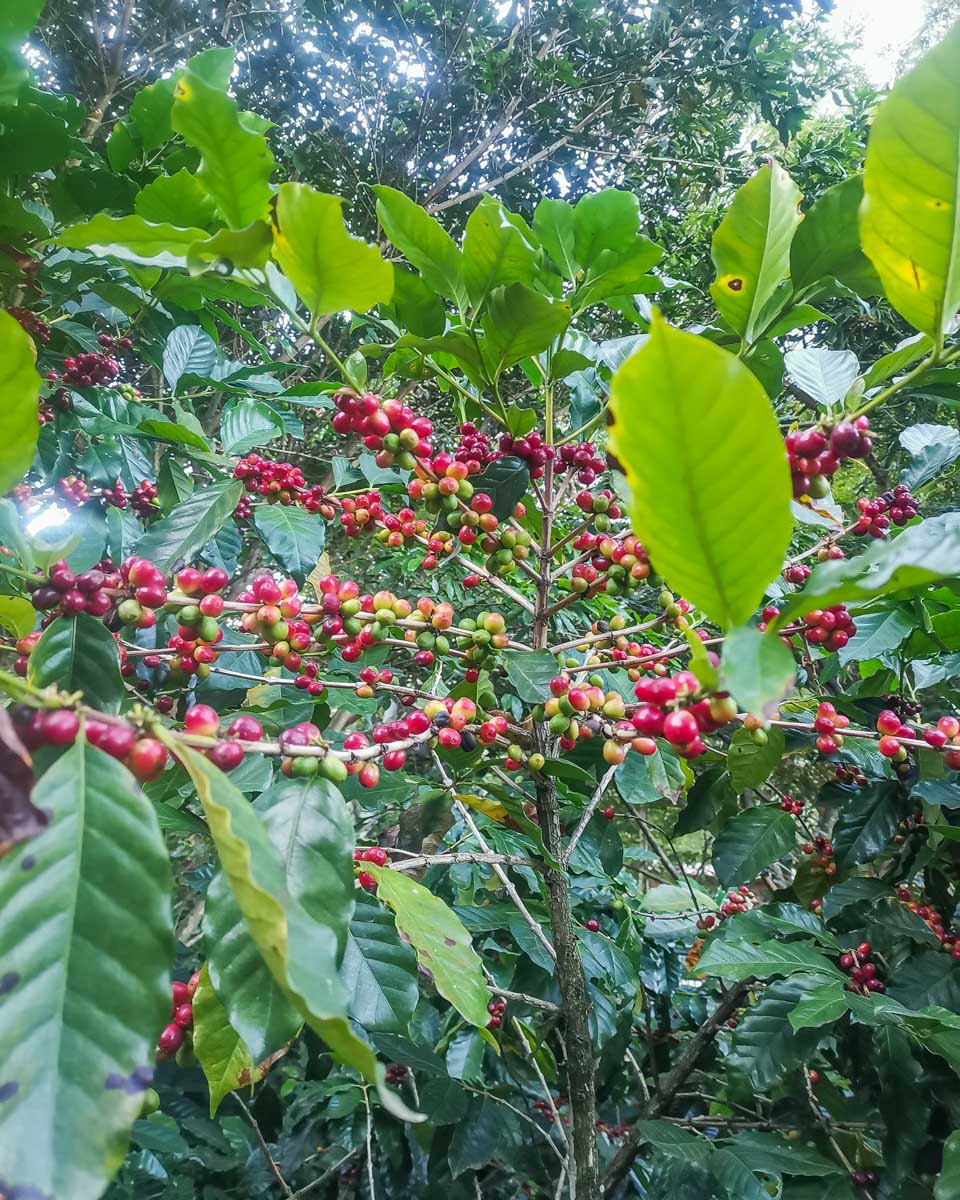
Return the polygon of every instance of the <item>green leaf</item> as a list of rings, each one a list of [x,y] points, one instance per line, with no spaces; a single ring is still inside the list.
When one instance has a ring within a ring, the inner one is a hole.
[[[694,974],[717,975],[732,979],[743,980],[756,976],[763,978],[806,973],[846,980],[846,976],[815,948],[802,942],[784,942],[769,940],[755,944],[744,942],[718,940],[709,945],[694,970]]]
[[[504,651],[502,657],[509,679],[520,698],[528,703],[543,702],[549,695],[549,681],[558,673],[557,660],[548,650],[531,652],[525,651]]]
[[[744,625],[733,630],[725,641],[721,666],[721,684],[723,689],[729,691],[745,712],[771,717],[779,704],[791,691],[797,675],[793,655],[776,633],[760,632],[754,625]]]
[[[646,273],[662,258],[662,248],[645,237],[638,236],[633,245],[623,252],[605,250],[597,257],[582,284],[576,291],[572,299],[575,310],[580,312],[593,305],[616,296],[659,291],[664,287],[662,281]]]
[[[415,952],[399,939],[394,921],[389,912],[370,896],[359,892],[339,974],[348,992],[348,1010],[351,1018],[372,1033],[405,1033],[419,999]]]
[[[289,890],[282,861],[265,828],[242,795],[221,772],[199,753],[178,744],[176,751],[195,784],[225,874],[251,934],[272,976],[306,1021],[326,1043],[337,1060],[357,1070],[366,1081],[376,1084],[382,1104],[403,1120],[420,1120],[384,1084],[384,1069],[376,1060],[370,1048],[351,1031],[346,1012],[346,994],[336,972],[337,937],[332,928],[310,916],[306,908]]]
[[[28,681],[37,688],[55,685],[65,692],[82,692],[85,703],[96,709],[111,713],[118,713],[125,690],[119,668],[119,655],[116,641],[100,620],[82,613],[74,617],[62,616],[53,621],[41,636],[29,658]]]
[[[37,613],[30,602],[24,598],[7,595],[0,595],[0,627],[13,634],[15,638],[21,638],[32,631],[36,620]]]
[[[539,201],[534,213],[533,224],[534,232],[562,275],[571,282],[576,280],[580,265],[576,260],[574,210],[570,204],[562,200],[545,197]],[[584,220],[587,214],[585,209]]]
[[[39,433],[38,406],[40,379],[35,366],[36,352],[33,341],[16,320],[7,313],[0,311],[0,408],[3,412],[3,443],[0,449],[0,493],[6,492],[23,478],[33,463]]]
[[[636,241],[640,218],[638,197],[632,193],[617,189],[605,189],[599,192],[585,194],[574,207],[573,224],[576,260],[580,267],[590,268],[606,250],[620,254],[632,247]]]
[[[816,992],[822,981],[818,977],[793,975],[786,979],[774,982],[767,987],[757,1003],[748,1009],[735,1030],[732,1049],[726,1061],[729,1066],[744,1073],[755,1088],[763,1090],[783,1079],[785,1074],[795,1068],[817,1043],[819,1033],[794,1029],[790,1017],[800,1002]]]
[[[243,229],[255,221],[266,219],[271,196],[269,181],[274,165],[274,159],[264,135],[247,127],[235,100],[207,82],[195,71],[188,68],[180,76],[175,87],[171,121],[174,130],[202,155],[196,178],[216,203],[227,224],[234,229]],[[207,236],[202,231],[199,240]]]
[[[899,647],[916,626],[916,618],[908,606],[903,606],[856,614],[856,633],[838,653],[840,664],[857,661],[862,662],[879,657]]]
[[[469,303],[463,276],[463,265],[461,251],[439,223],[422,208],[399,191],[384,185],[376,185],[372,187],[377,197],[377,215],[386,236],[420,273],[424,281],[436,292],[450,299],[463,311]]]
[[[17,106],[5,108],[0,136],[0,162],[4,176],[26,176],[51,169],[62,163],[70,151],[71,141],[67,127],[63,120],[38,105],[21,103]]]
[[[860,247],[859,210],[863,195],[863,176],[857,175],[844,180],[824,191],[802,219],[793,239],[790,256],[792,285],[795,291],[800,292],[821,281],[826,287],[816,289],[816,294],[830,294],[832,279],[863,297],[878,295],[883,291],[880,280]]]
[[[519,282],[506,287],[494,289],[490,294],[481,324],[484,332],[480,350],[490,379],[495,381],[502,371],[526,358],[546,350],[555,339],[561,336],[569,323],[572,314],[569,304],[547,298]]]
[[[727,767],[733,787],[737,792],[756,787],[765,781],[778,764],[784,752],[785,742],[783,731],[778,727],[773,727],[766,731],[768,740],[762,745],[756,743],[748,730],[739,728],[731,739],[728,752]]]
[[[377,896],[394,911],[399,936],[414,947],[421,970],[430,975],[439,993],[452,1004],[467,1022],[483,1030],[490,1020],[487,1008],[491,996],[484,979],[482,963],[473,948],[469,934],[453,911],[438,897],[404,874],[390,869],[365,864],[365,869],[377,880]]]
[[[190,226],[201,230],[214,220],[216,211],[214,203],[193,174],[184,167],[171,176],[158,176],[139,191],[134,202],[135,212],[146,221],[158,224],[168,224],[174,226]]]
[[[201,972],[199,983],[193,998],[193,1047],[210,1090],[210,1117],[214,1117],[224,1097],[241,1086],[256,1082],[251,1055],[238,1033],[231,1027],[227,1013],[214,990],[206,964]]]
[[[863,554],[849,559],[830,561],[817,565],[801,592],[788,600],[777,623],[780,627],[796,616],[811,611],[811,606],[821,608],[854,600],[867,600],[903,589],[912,588],[956,576],[960,553],[960,514],[948,512],[905,529],[895,538],[876,542]]]
[[[344,227],[341,198],[316,191],[305,184],[285,183],[278,188],[273,220],[274,238],[274,257],[313,317],[348,309],[364,312],[391,299],[394,281],[392,268],[382,258],[378,249],[350,235]]]
[[[462,251],[463,278],[471,303],[478,312],[494,288],[514,283],[528,283],[532,281],[537,252],[498,200],[488,196],[480,200],[467,220]]]
[[[263,270],[269,261],[273,245],[273,236],[271,228],[265,221],[256,221],[241,230],[222,229],[213,235],[193,244],[188,253],[188,266],[192,274],[202,273],[214,266],[223,271],[234,271],[240,268],[251,270]],[[244,332],[246,340],[250,341],[252,336]]]
[[[325,545],[326,524],[319,514],[311,513],[299,506],[259,504],[254,508],[254,522],[270,553],[301,584],[317,564]]]
[[[421,276],[398,263],[394,263],[394,288],[391,303],[396,315],[397,322],[401,328],[407,329],[416,336],[427,338],[442,335],[446,324],[446,313],[442,302]]]
[[[866,154],[860,228],[863,249],[881,278],[886,297],[901,316],[940,346],[960,305],[960,73],[960,24],[955,24],[943,40],[899,81],[874,114]]]
[[[713,844],[712,859],[717,876],[723,888],[752,881],[764,869],[793,849],[796,841],[796,828],[794,818],[778,806],[764,805],[739,813],[725,824]]]
[[[112,217],[101,213],[87,222],[69,227],[55,239],[56,244],[69,249],[86,249],[96,255],[149,266],[172,267],[184,265],[189,246],[207,235],[201,228],[179,228],[167,223],[154,223],[139,215]]]
[[[137,430],[147,436],[209,452],[210,447],[206,440],[192,429],[174,422],[156,419],[148,419],[139,423]]]
[[[157,477],[158,497],[160,501],[162,512],[167,513],[178,504],[187,499],[194,491],[194,481],[172,456],[168,456],[161,465]]]
[[[661,742],[653,755],[629,754],[617,768],[614,778],[618,790],[626,802],[638,805],[654,803],[667,798],[673,800],[685,786],[690,776],[685,772],[680,760],[666,748],[666,742]]]
[[[26,40],[40,17],[45,0],[8,0],[0,17],[0,105],[16,105],[22,83],[28,78],[29,73],[19,49]]]
[[[898,784],[890,780],[878,782],[860,790],[844,803],[831,835],[836,864],[840,871],[874,860],[885,849],[897,831],[902,816],[897,802]]]
[[[784,1175],[819,1177],[841,1173],[841,1166],[810,1146],[796,1141],[788,1141],[779,1133],[745,1130],[723,1145],[751,1170],[776,1177]]]
[[[0,1007],[0,1176],[8,1193],[96,1200],[124,1158],[128,1134],[152,1078],[157,1034],[170,1017],[170,970],[174,950],[170,898],[170,865],[153,809],[124,766],[80,738],[45,774],[34,790],[34,801],[52,815],[47,829],[0,860],[0,902],[4,915],[0,935],[4,995]]]
[[[960,1131],[955,1131],[949,1134],[944,1144],[941,1170],[934,1184],[933,1194],[935,1200],[955,1200],[960,1193]]]
[[[130,105],[129,114],[139,132],[144,151],[148,153],[156,149],[172,136],[171,118],[175,80],[171,77],[140,89],[133,98]]]
[[[910,456],[911,465],[901,473],[901,480],[913,489],[933,478],[939,471],[960,457],[960,432],[951,426],[920,423],[901,431],[897,439]]]
[[[236,397],[225,405],[221,419],[220,436],[224,453],[232,455],[241,456],[283,435],[284,429],[281,417],[269,404],[253,397]]]
[[[789,1014],[789,1021],[794,1030],[800,1030],[806,1028],[818,1028],[836,1021],[848,1011],[843,985],[837,982],[821,985],[804,997]]]
[[[789,277],[791,243],[801,218],[798,208],[801,195],[793,180],[777,163],[763,166],[738,192],[713,237],[712,255],[717,277],[710,291],[719,312],[748,345],[756,340],[779,309],[776,296],[780,284]]]
[[[517,503],[525,496],[529,483],[529,472],[525,459],[507,456],[491,462],[479,476],[475,476],[471,481],[475,492],[483,492],[489,495],[493,502],[492,511],[500,521],[505,521],[513,512]]]
[[[833,350],[809,347],[787,351],[784,358],[787,373],[803,393],[828,409],[842,403],[852,385],[859,375],[859,364],[856,356],[849,350]]]
[[[648,550],[655,569],[682,595],[726,628],[742,623],[752,614],[770,581],[779,574],[792,531],[790,478],[781,435],[767,396],[757,379],[737,358],[704,339],[670,328],[657,316],[647,343],[621,367],[612,380],[614,423],[610,431],[610,447],[625,469],[631,492],[630,513],[634,530]]]
[[[166,573],[180,563],[192,560],[222,528],[233,512],[243,492],[242,482],[237,480],[213,484],[195,493],[176,507],[165,517],[151,525],[138,548],[138,553],[153,562]]]
[[[217,360],[217,347],[213,340],[199,325],[177,326],[167,337],[163,352],[163,375],[168,386],[175,390],[179,379],[186,374],[205,376],[214,368]]]

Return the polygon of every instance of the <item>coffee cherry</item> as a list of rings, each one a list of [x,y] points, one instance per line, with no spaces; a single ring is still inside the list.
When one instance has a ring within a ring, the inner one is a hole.
[[[133,746],[128,755],[126,764],[138,780],[142,783],[148,782],[158,777],[167,762],[167,752],[163,744],[155,739],[147,737],[139,739]]]
[[[196,704],[188,708],[184,717],[184,728],[188,733],[200,736],[211,737],[216,736],[219,728],[219,716],[213,708],[204,704]]]
[[[598,932],[600,929],[600,922],[595,918],[590,918],[585,923],[585,928],[591,932]]]
[[[160,1054],[166,1057],[172,1056],[179,1050],[184,1040],[183,1030],[177,1023],[173,1022],[166,1026],[159,1036],[157,1049]]]

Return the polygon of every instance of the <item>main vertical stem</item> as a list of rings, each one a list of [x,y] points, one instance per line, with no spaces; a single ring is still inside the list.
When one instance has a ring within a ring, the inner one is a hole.
[[[573,1125],[572,1133],[571,1196],[578,1200],[602,1200],[596,1138],[595,1062],[589,1028],[590,1003],[572,920],[568,879],[564,871],[548,869],[544,874],[554,947],[557,954],[557,976],[562,999],[568,1092]],[[537,651],[549,646],[550,571],[551,567],[550,550],[554,496],[552,464],[547,463],[544,482],[545,502],[541,535],[540,573],[533,623],[533,645]],[[544,845],[548,853],[559,863],[561,855],[561,834],[555,779],[544,777],[536,783],[536,803]],[[547,725],[542,723],[534,726],[535,750],[549,757],[554,749]]]

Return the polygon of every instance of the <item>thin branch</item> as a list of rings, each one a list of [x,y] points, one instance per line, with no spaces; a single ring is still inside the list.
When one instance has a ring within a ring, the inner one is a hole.
[[[256,1120],[251,1112],[238,1093],[234,1091],[233,1098],[237,1103],[254,1132],[257,1141],[262,1152],[268,1163],[272,1173],[287,1200],[291,1200],[294,1195],[292,1190],[284,1178],[277,1163],[274,1159]]]
[[[590,801],[582,813],[581,818],[569,841],[562,858],[562,864],[568,863],[580,839],[595,811],[617,769],[617,763],[608,767]]]

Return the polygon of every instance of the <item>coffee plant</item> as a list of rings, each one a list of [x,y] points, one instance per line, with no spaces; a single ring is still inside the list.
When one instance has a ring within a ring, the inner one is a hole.
[[[233,52],[213,48],[137,94],[101,152],[79,137],[84,113],[71,98],[31,87],[17,52],[38,5],[16,2],[0,22],[1,282],[0,654],[0,1195],[6,1200],[350,1196],[944,1200],[960,1195],[960,512],[956,511],[960,392],[960,25],[901,81],[875,112],[862,173],[810,198],[771,160],[740,188],[712,238],[714,324],[691,331],[667,322],[648,298],[668,289],[634,195],[618,188],[539,203],[528,219],[484,195],[456,236],[401,191],[375,187],[380,245],[350,235],[339,198],[275,176],[269,124],[230,97]],[[814,344],[821,302],[839,296],[904,323],[902,344],[874,362]]]

